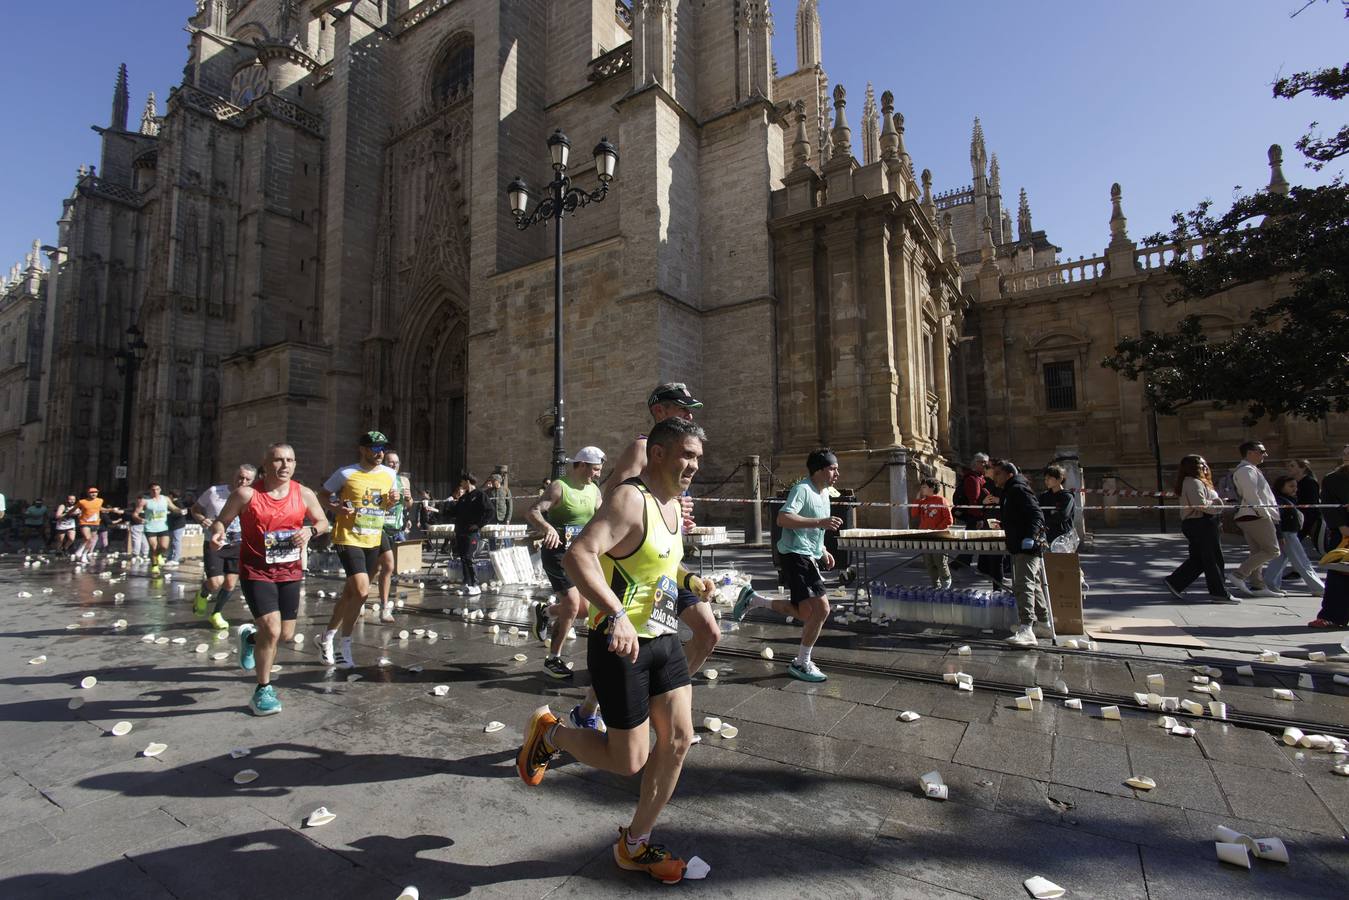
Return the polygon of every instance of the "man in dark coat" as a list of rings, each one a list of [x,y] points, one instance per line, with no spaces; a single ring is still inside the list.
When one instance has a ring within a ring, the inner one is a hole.
[[[1048,599],[1042,585],[1045,520],[1037,498],[1029,483],[1012,462],[1000,459],[992,467],[992,478],[999,491],[998,518],[1004,532],[1007,550],[1011,554],[1013,587],[1018,610],[1019,627],[1007,640],[1016,646],[1034,647],[1038,644],[1033,627],[1038,624],[1049,625]]]

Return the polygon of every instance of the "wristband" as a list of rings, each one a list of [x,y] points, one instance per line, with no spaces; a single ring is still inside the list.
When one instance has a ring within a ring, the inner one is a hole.
[[[694,577],[692,572],[686,572],[681,585],[687,590],[693,591],[690,581]]]

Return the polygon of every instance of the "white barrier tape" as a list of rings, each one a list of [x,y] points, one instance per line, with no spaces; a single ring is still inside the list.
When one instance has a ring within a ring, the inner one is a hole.
[[[911,509],[919,509],[921,504],[907,503],[895,503],[887,501],[862,501],[833,498],[831,502],[838,507],[877,507]],[[1079,505],[1077,509],[1090,510],[1183,510],[1183,506],[1176,504],[1132,505],[1116,504],[1118,505]],[[773,498],[769,499],[695,497],[690,498],[696,503],[713,503],[783,505],[786,499]],[[989,506],[981,505],[970,505],[948,506],[953,510],[980,510],[990,512],[997,512],[997,504]],[[1296,507],[1300,509],[1335,509],[1342,507],[1338,504],[1304,504]],[[1258,504],[1245,504],[1239,508],[1264,508],[1277,509],[1280,505]],[[1239,507],[1232,505],[1221,509],[1235,511]],[[1041,507],[1048,510],[1054,507]]]

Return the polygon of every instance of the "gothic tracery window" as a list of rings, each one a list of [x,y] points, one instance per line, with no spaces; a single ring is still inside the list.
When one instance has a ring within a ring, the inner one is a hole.
[[[474,47],[470,39],[461,39],[452,43],[441,55],[434,71],[431,85],[433,98],[437,105],[443,105],[471,92],[473,81]]]

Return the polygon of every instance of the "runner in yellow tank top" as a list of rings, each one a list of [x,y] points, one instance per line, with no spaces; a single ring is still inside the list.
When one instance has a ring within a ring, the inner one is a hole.
[[[546,706],[535,712],[516,760],[518,771],[527,784],[538,785],[555,753],[564,750],[586,765],[623,775],[643,773],[638,805],[629,826],[621,829],[612,853],[620,868],[642,871],[667,884],[682,880],[686,863],[651,841],[650,832],[676,786],[693,734],[689,669],[678,638],[675,599],[679,584],[706,597],[713,587],[682,568],[679,495],[689,487],[702,455],[703,431],[685,419],[671,418],[656,424],[647,439],[647,460],[638,478],[616,488],[572,545],[564,560],[566,571],[593,609],[586,657],[590,676],[608,727],[606,734],[587,728],[563,728]]]

